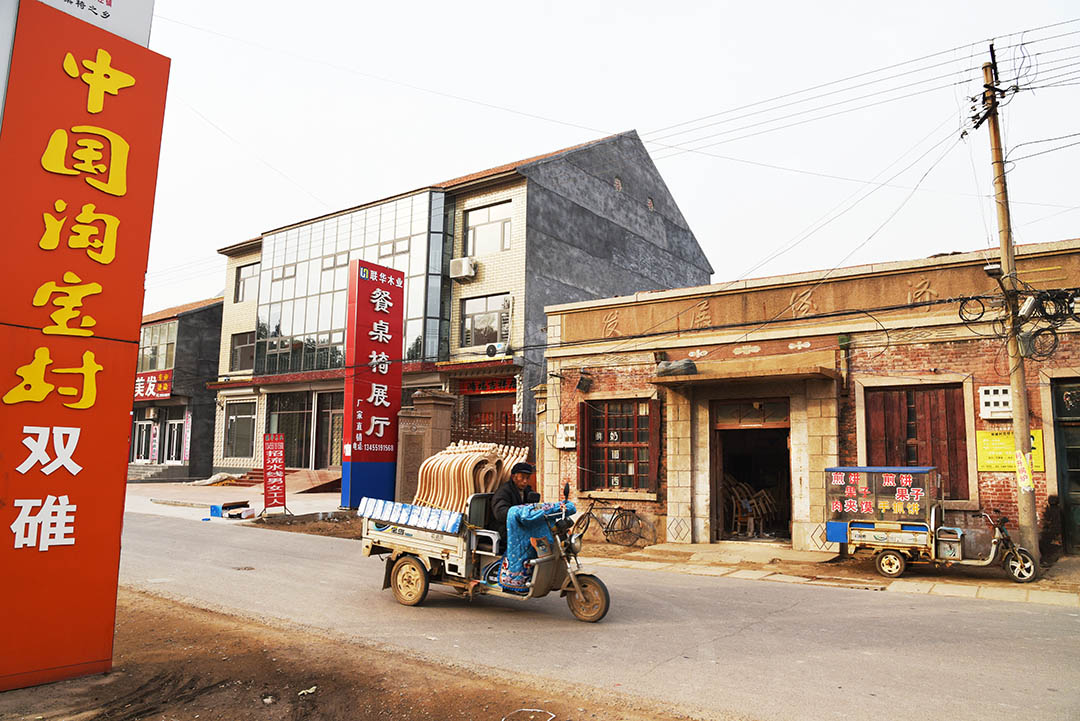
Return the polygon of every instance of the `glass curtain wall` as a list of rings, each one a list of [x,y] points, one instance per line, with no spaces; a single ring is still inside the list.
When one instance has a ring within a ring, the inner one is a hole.
[[[255,360],[255,374],[276,374],[343,367],[349,260],[357,258],[401,271],[406,277],[404,289],[406,300],[402,355],[405,360],[435,360],[448,357],[449,317],[449,283],[446,279],[451,249],[453,211],[442,192],[425,192],[316,221],[263,237]]]

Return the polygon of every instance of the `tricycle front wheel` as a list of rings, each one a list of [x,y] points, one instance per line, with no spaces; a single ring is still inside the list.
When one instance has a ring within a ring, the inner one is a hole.
[[[906,568],[906,558],[899,552],[892,549],[886,549],[877,554],[875,561],[875,565],[878,572],[882,575],[889,578],[896,578],[902,575]]]
[[[391,588],[396,600],[400,603],[407,606],[415,606],[420,604],[425,600],[429,587],[429,582],[427,570],[419,560],[412,556],[402,556],[395,563],[391,572]]]
[[[1010,576],[1015,582],[1022,583],[1028,583],[1034,581],[1038,575],[1038,565],[1032,556],[1026,549],[1020,548],[1015,548],[1007,554],[1005,561],[1005,567]]]
[[[567,601],[572,614],[579,620],[592,623],[601,620],[609,610],[610,602],[610,595],[604,583],[598,578],[590,574],[577,574],[576,578],[581,591],[580,595],[572,586],[567,592]]]

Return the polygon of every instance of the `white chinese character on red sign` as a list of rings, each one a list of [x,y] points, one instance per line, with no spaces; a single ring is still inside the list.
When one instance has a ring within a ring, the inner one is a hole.
[[[39,551],[47,551],[51,546],[74,545],[74,516],[77,506],[69,503],[67,495],[56,496],[48,495],[43,503],[40,499],[14,499],[14,505],[20,509],[18,516],[10,527],[15,536],[14,549],[37,546]],[[40,510],[33,512],[40,506]]]
[[[373,382],[369,397],[366,401],[376,406],[380,406],[389,407],[391,404],[387,396],[388,390],[388,385],[374,384]]]
[[[376,289],[371,293],[370,300],[377,312],[389,313],[393,304],[390,299],[390,293],[384,289]]]
[[[76,427],[53,427],[23,426],[23,433],[31,434],[22,439],[22,443],[31,452],[27,457],[15,470],[23,475],[36,464],[41,464],[43,473],[48,475],[62,467],[67,469],[72,475],[76,475],[82,470],[81,466],[73,460],[72,456],[77,446],[81,429]],[[50,459],[46,447],[51,433],[55,458]]]
[[[392,338],[389,332],[390,328],[388,322],[384,321],[377,321],[372,324],[372,329],[368,334],[371,339],[377,342],[388,343]]]

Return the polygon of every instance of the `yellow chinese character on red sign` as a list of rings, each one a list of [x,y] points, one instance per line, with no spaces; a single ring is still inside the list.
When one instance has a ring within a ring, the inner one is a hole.
[[[79,387],[67,386],[57,387],[45,380],[46,369],[53,363],[49,349],[45,347],[39,347],[35,349],[33,361],[16,369],[15,373],[23,380],[9,390],[0,400],[6,404],[15,404],[25,402],[42,402],[55,389],[58,394],[64,396],[80,396],[78,400],[72,403],[63,403],[66,407],[74,409],[84,409],[92,407],[96,401],[96,374],[104,369],[96,360],[93,351],[85,351],[82,355],[82,366],[73,368],[58,368],[51,372],[59,374],[79,374],[83,376],[81,395]]]
[[[130,147],[127,141],[112,131],[94,126],[76,126],[71,128],[71,132],[76,135],[75,142],[76,149],[70,150],[68,130],[58,129],[53,132],[41,159],[42,166],[47,172],[65,175],[87,174],[85,180],[92,187],[114,196],[124,196],[127,189],[126,178],[127,164]],[[107,144],[109,150],[107,160],[104,151]],[[92,176],[104,175],[104,181]],[[69,160],[77,161],[68,167]]]
[[[135,79],[132,75],[111,67],[111,55],[103,49],[98,48],[95,60],[81,60],[83,67],[90,71],[82,74],[81,79],[89,88],[87,100],[87,111],[92,114],[102,112],[105,93],[116,96],[119,90],[135,85]],[[70,51],[65,55],[63,66],[65,73],[73,78],[80,78],[78,63]]]
[[[74,219],[79,222],[72,225],[71,232],[67,238],[68,247],[75,249],[87,249],[87,256],[92,260],[104,265],[111,263],[115,257],[119,219],[113,215],[102,213],[96,213],[96,205],[92,203],[83,204],[81,211]],[[57,216],[47,212],[43,214],[45,229],[38,246],[45,250],[55,250],[61,241],[61,234],[67,221],[67,216]],[[67,208],[66,202],[59,199],[53,204],[56,212],[64,212]]]
[[[49,281],[41,285],[36,291],[32,302],[35,307],[44,307],[48,302],[60,309],[49,315],[55,325],[43,327],[42,332],[50,335],[93,336],[93,331],[89,329],[96,325],[96,320],[90,316],[83,316],[78,328],[69,327],[68,322],[81,315],[81,311],[77,310],[87,296],[101,293],[103,287],[95,282],[82,284],[81,278],[73,272],[69,271],[62,276],[66,286],[60,285],[53,281]]]

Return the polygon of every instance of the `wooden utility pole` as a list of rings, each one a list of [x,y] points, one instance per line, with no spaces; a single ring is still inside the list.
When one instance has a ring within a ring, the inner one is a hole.
[[[1040,559],[1038,539],[1039,532],[1030,458],[1031,445],[1025,368],[1018,337],[1021,325],[1018,309],[1018,288],[1004,163],[999,124],[995,64],[987,63],[983,65],[985,91],[983,98],[990,135],[993,175],[1000,243],[1001,284],[1009,317],[1007,344],[1010,373],[1010,393],[1012,413],[1012,431],[1014,436],[1017,470],[1016,474],[1020,544],[1032,553],[1037,564]]]

